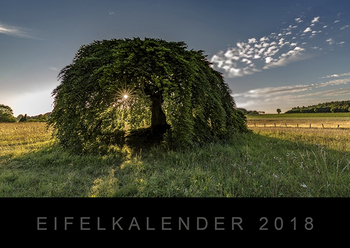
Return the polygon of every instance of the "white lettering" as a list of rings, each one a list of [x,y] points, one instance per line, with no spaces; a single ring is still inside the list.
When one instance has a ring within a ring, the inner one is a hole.
[[[197,230],[205,230],[207,227],[208,223],[206,218],[204,217],[197,217]],[[205,222],[205,226],[201,228],[199,226],[199,220],[204,220]]]
[[[57,230],[57,217],[54,217],[54,230]]]
[[[155,228],[153,228],[149,227],[149,217],[147,217],[147,221],[146,224],[147,222],[146,230],[155,230]]]
[[[113,217],[113,230],[115,230],[115,225],[118,225],[119,229],[122,230],[124,229],[119,225],[118,221],[119,222],[123,217],[121,217],[116,221],[115,222],[115,217]]]
[[[218,222],[219,219],[224,220],[224,217],[215,217],[215,230],[225,230],[225,228],[218,228],[219,223],[220,224],[224,224],[224,222]]]
[[[171,224],[171,222],[166,222],[163,220],[167,219],[171,220],[171,217],[162,217],[162,230],[172,230],[171,226],[170,228],[165,228],[166,223],[167,224]]]
[[[140,229],[139,225],[135,217],[133,217],[133,218],[130,225],[128,230],[131,230],[131,227],[136,226],[139,231]]]
[[[238,226],[242,231],[243,229],[240,224],[242,223],[242,218],[240,217],[232,217],[232,230],[234,230],[234,226],[237,225],[238,225]],[[240,222],[235,222],[235,219],[238,219],[239,221]]]
[[[90,230],[90,227],[86,227],[86,228],[82,226],[84,225],[86,225],[84,224],[88,225],[91,223],[89,222],[84,222],[84,220],[90,220],[90,217],[81,217],[80,220],[80,230]]]
[[[100,217],[98,217],[97,220],[97,230],[106,230],[106,228],[101,228],[100,225]]]
[[[69,224],[73,224],[73,222],[69,222],[67,221],[68,219],[72,220],[75,218],[71,217],[65,217],[65,230],[67,230],[67,225]]]
[[[46,217],[37,217],[37,230],[47,230],[46,226],[45,228],[41,228],[40,225],[42,224],[46,224],[46,222],[40,222],[40,220],[45,220],[48,218]]]
[[[183,224],[187,231],[188,229],[189,231],[189,217],[187,217],[187,220],[186,225],[180,216],[179,218],[179,230],[181,230],[181,222]]]

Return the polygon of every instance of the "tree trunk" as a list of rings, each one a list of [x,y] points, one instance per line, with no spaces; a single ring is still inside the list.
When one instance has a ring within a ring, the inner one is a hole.
[[[159,94],[156,95],[152,96],[151,97],[152,102],[151,109],[152,114],[151,119],[151,127],[152,133],[157,133],[161,134],[165,133],[166,130],[170,128],[166,121],[166,117],[161,107],[163,100],[161,95]]]

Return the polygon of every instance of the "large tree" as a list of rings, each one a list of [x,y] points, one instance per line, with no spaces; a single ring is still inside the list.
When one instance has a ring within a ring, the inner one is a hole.
[[[80,152],[96,150],[105,144],[121,145],[126,130],[134,130],[149,126],[149,140],[153,137],[161,137],[167,132],[168,141],[180,146],[185,147],[195,142],[202,143],[218,138],[223,138],[232,130],[241,131],[247,131],[244,115],[235,109],[235,104],[228,86],[219,72],[214,71],[202,51],[187,50],[187,45],[183,42],[169,42],[158,39],[144,39],[134,38],[97,41],[81,47],[76,54],[72,63],[61,70],[59,77],[61,84],[53,91],[54,101],[54,109],[48,123],[55,128],[60,144]]]
[[[16,122],[16,118],[13,116],[13,112],[12,108],[6,105],[0,104],[0,122]]]

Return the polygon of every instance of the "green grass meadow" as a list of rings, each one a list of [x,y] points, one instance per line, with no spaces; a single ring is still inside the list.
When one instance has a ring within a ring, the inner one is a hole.
[[[254,132],[245,134],[234,134],[229,142],[208,144],[204,147],[194,147],[185,151],[172,151],[159,147],[144,151],[132,151],[126,147],[115,153],[102,156],[93,155],[83,156],[72,155],[58,147],[51,137],[51,131],[46,129],[46,123],[0,123],[0,197],[7,197],[346,197],[350,196],[350,129],[342,128],[295,128],[278,125],[271,127],[255,127],[250,125],[254,118],[248,117],[248,125]],[[335,118],[343,118],[344,123],[350,121],[350,117],[344,116]],[[281,116],[273,117],[276,123]],[[265,121],[259,116],[259,120]]]

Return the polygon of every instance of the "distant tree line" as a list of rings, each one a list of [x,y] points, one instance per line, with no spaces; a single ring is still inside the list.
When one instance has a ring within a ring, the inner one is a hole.
[[[291,113],[327,113],[346,112],[350,112],[350,100],[348,101],[335,101],[323,103],[320,103],[316,105],[312,105],[305,107],[306,106],[299,107],[299,106],[292,108],[292,109],[285,112],[286,114]]]
[[[21,114],[16,117],[14,117],[14,114],[12,108],[6,105],[0,104],[0,122],[46,122],[49,118],[51,114],[51,112],[45,113],[46,114],[41,114],[34,116],[27,116],[27,114],[23,115]]]
[[[18,115],[16,119],[18,123],[19,122],[46,122],[49,118],[51,114],[49,111],[48,113],[36,115],[37,116],[27,116],[27,114],[23,115],[22,114]]]
[[[248,110],[244,108],[236,108],[236,109],[241,111],[242,112],[246,115],[254,115],[265,114],[265,113],[264,111]]]

